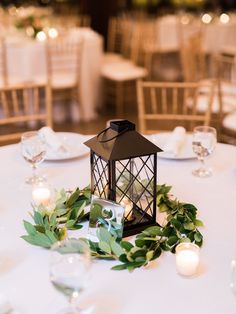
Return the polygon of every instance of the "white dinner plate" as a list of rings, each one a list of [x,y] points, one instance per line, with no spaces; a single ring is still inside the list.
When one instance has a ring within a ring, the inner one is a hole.
[[[87,139],[87,137],[83,135],[75,133],[69,132],[56,132],[56,134],[59,138],[62,144],[64,149],[59,151],[55,151],[48,149],[47,152],[45,160],[51,161],[71,159],[81,157],[87,155],[89,152],[89,148],[83,144]]]
[[[160,158],[178,160],[193,159],[197,158],[192,149],[192,135],[187,133],[186,137],[186,141],[183,147],[178,155],[176,155],[169,153],[163,151],[158,153],[158,157]],[[163,149],[168,140],[171,135],[171,133],[159,133],[161,134],[156,134],[148,136],[148,139],[154,143],[156,145],[162,149]]]

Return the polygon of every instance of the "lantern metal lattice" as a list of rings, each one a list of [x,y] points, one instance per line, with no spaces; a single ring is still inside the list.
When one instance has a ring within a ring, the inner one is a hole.
[[[157,152],[162,151],[156,146],[134,130],[136,125],[126,120],[111,122],[110,127],[85,143],[91,150],[91,187],[92,193],[104,199],[114,201],[125,206],[124,227],[124,236],[135,234],[141,231],[148,226],[156,225],[156,197],[157,193],[156,189],[157,179]]]

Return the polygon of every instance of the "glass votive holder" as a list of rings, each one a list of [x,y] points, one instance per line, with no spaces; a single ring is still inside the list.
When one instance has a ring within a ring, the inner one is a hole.
[[[184,242],[186,243],[181,243],[177,245],[176,250],[176,268],[178,273],[183,276],[190,277],[196,275],[198,270],[200,258],[200,248],[196,244],[190,243],[188,243]]]
[[[52,190],[50,186],[44,182],[38,182],[37,184],[33,185],[32,192],[32,198],[34,205],[43,205],[45,206],[49,204],[52,198]]]

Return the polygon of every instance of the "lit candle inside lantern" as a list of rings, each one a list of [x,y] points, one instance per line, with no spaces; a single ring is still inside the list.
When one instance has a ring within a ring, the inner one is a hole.
[[[50,188],[42,184],[39,184],[35,186],[32,191],[32,198],[35,204],[38,205],[42,204],[43,205],[48,205],[49,201],[50,202],[51,197],[51,193]]]
[[[133,220],[132,210],[133,206],[133,203],[126,197],[124,197],[121,202],[121,205],[124,206],[125,209],[124,214],[125,218],[128,220]]]
[[[176,248],[176,267],[179,274],[185,276],[192,276],[196,274],[199,264],[199,247],[196,245],[192,243],[180,243]]]

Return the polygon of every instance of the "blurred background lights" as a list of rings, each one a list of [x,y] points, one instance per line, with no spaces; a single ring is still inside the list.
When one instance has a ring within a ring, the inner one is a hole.
[[[230,18],[228,14],[224,13],[223,12],[220,16],[220,22],[224,24],[227,24],[230,20]]]
[[[181,17],[181,23],[185,25],[189,24],[190,20],[189,16],[185,15]]]
[[[32,26],[28,26],[26,29],[26,32],[27,36],[32,37],[34,36],[35,32],[33,27]]]
[[[41,31],[37,33],[36,38],[38,41],[45,41],[47,37],[44,31]]]
[[[202,18],[202,22],[206,24],[209,24],[212,20],[212,16],[210,14],[206,13],[204,14],[203,14]]]
[[[48,36],[51,38],[56,38],[58,36],[58,32],[57,29],[53,28],[50,28],[48,31]]]

